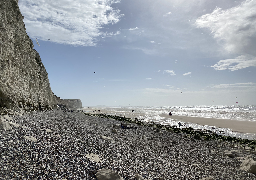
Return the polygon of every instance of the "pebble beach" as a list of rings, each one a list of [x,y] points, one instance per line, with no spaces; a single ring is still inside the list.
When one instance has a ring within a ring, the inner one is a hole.
[[[214,179],[237,180],[235,179],[255,180],[256,176],[254,171],[256,156],[255,150],[239,144],[226,141],[197,139],[184,133],[175,133],[162,128],[140,125],[133,123],[121,122],[114,119],[91,116],[80,111],[51,110],[53,111],[37,112],[27,113],[21,116],[12,116],[12,115],[1,117],[3,122],[9,123],[0,129],[0,179],[73,179],[104,180],[108,179],[141,180],[197,179],[206,180]],[[103,171],[110,173],[104,175]]]

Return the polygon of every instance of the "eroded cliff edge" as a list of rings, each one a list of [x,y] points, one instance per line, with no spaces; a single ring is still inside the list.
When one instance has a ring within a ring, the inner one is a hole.
[[[17,0],[1,0],[0,3],[0,112],[4,109],[15,109],[19,108],[30,109],[52,109],[57,107],[60,102],[53,93],[51,89],[48,77],[48,74],[42,62],[38,52],[34,48],[33,42],[26,33],[26,29],[23,20],[24,18],[20,11]]]

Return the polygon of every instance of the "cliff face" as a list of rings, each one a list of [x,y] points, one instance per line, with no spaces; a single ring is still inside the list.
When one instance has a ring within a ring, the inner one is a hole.
[[[33,43],[27,34],[23,21],[23,17],[18,6],[18,0],[1,0],[0,3],[0,108],[5,107],[9,109],[15,107],[21,107],[35,109],[48,108],[52,108],[56,107],[57,101],[51,90],[47,72],[42,62],[38,52],[34,48]]]
[[[27,34],[23,19],[24,18],[21,13],[18,6],[18,0],[0,0],[0,113],[5,109],[12,109],[21,108],[27,110],[39,110],[57,108],[57,105],[66,109],[75,109],[83,107],[80,99],[61,99],[53,94],[50,85],[47,72],[42,62],[38,52],[34,50],[34,46],[32,41]]]

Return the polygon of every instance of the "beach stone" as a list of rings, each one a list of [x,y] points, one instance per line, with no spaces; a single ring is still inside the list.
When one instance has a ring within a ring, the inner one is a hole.
[[[102,135],[101,138],[105,140],[111,140],[112,142],[113,139],[109,137],[105,136]]]
[[[200,167],[200,164],[193,163],[195,164],[191,164],[191,166],[195,166]]]
[[[242,163],[240,167],[240,170],[243,170],[249,173],[251,173],[256,174],[256,161],[249,156],[247,157],[243,160],[242,159]]]
[[[57,133],[56,137],[60,138],[62,137],[58,134]]]
[[[200,179],[202,180],[213,180],[215,179],[211,176],[204,178]]]
[[[147,136],[143,135],[143,140],[146,141],[148,140]]]
[[[245,146],[244,149],[249,152],[251,151],[251,148],[249,146]]]
[[[97,162],[97,163],[100,162],[100,159],[98,155],[96,154],[90,153],[92,154],[86,154],[86,157],[92,161]]]
[[[20,112],[16,112],[14,113],[18,116],[22,116],[26,113],[25,112],[24,110],[20,108],[19,111]]]
[[[116,129],[111,129],[111,132],[115,134],[117,134],[117,133]]]
[[[13,118],[7,115],[2,116],[8,121],[12,121],[13,119]]]
[[[37,139],[35,137],[31,136],[24,136],[24,138],[30,141],[37,142]]]
[[[137,180],[145,180],[141,175],[137,174],[135,175],[136,179]]]
[[[9,123],[10,122],[4,121],[6,120],[2,117],[1,116],[0,123],[0,129],[2,129],[6,131],[9,130],[13,129],[12,128]]]
[[[225,155],[231,158],[234,158],[235,157],[233,153],[231,151],[227,151],[227,149],[224,153]]]
[[[234,150],[230,151],[226,150],[224,152],[225,155],[231,158],[234,158],[239,156],[239,151],[238,150]]]
[[[123,180],[123,178],[118,175],[119,174],[111,170],[107,169],[102,169],[100,170],[96,173],[97,180]]]
[[[113,128],[118,129],[122,128],[121,127],[121,125],[119,124],[115,124],[114,123]]]
[[[16,128],[20,127],[20,125],[16,123],[10,122],[8,123]]]
[[[50,133],[53,132],[51,129],[45,129],[45,131]]]

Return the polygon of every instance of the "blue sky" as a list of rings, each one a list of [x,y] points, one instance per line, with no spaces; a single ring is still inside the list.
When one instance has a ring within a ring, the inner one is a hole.
[[[146,106],[199,105],[241,105],[256,104],[256,0],[224,0],[217,0],[213,1],[205,0],[81,0],[19,0],[19,6],[24,19],[27,33],[33,41],[34,47],[39,53],[48,74],[52,90],[56,95],[64,99],[81,99],[84,106],[104,105],[109,106],[135,106],[139,105]]]

